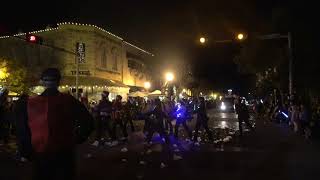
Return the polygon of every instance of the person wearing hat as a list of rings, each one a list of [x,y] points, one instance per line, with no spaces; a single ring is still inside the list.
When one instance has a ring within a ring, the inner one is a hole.
[[[105,135],[105,131],[107,130],[109,134],[109,136],[112,136],[112,132],[110,127],[110,123],[112,111],[112,104],[109,100],[109,92],[107,91],[103,91],[101,95],[101,99],[98,104],[94,107],[94,110],[93,110],[96,115],[95,123],[96,133],[96,138],[93,144],[91,145],[95,146],[99,146],[101,140],[103,140],[103,135]],[[109,143],[106,144],[110,145]]]
[[[83,143],[88,137],[92,131],[93,127],[93,119],[85,107],[78,101],[70,95],[59,93],[58,88],[61,76],[59,70],[55,68],[48,68],[42,73],[40,82],[45,87],[45,91],[41,95],[33,97],[27,97],[24,104],[20,104],[20,108],[15,111],[21,115],[16,119],[18,136],[17,139],[21,147],[19,149],[26,152],[21,152],[33,161],[34,179],[60,179],[74,179],[75,168],[74,155],[76,144]]]

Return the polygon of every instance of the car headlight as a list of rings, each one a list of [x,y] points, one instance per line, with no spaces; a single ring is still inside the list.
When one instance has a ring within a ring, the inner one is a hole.
[[[222,102],[221,106],[220,107],[221,110],[226,110],[226,107],[224,103]]]

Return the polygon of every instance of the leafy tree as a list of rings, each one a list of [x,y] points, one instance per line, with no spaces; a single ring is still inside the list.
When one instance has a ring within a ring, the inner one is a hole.
[[[30,84],[28,80],[27,71],[24,67],[15,61],[9,60],[4,58],[0,58],[0,67],[6,75],[2,77],[4,77],[4,78],[0,80],[2,85],[5,87],[7,87],[9,90],[20,94],[21,93],[27,93],[29,92]]]

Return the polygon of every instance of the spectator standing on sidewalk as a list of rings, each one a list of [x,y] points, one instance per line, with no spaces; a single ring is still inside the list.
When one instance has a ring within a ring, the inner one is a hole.
[[[51,180],[55,179],[64,180],[71,180],[75,178],[75,144],[85,142],[93,128],[93,120],[90,114],[82,104],[70,95],[59,93],[58,88],[61,76],[58,69],[53,68],[49,68],[42,73],[41,78],[41,82],[46,89],[40,96],[30,97],[25,100],[25,104],[21,103],[16,113],[21,115],[16,119],[19,145],[24,146],[18,149],[24,150],[23,154],[29,153],[27,157],[31,158],[33,163],[34,175],[34,180]]]

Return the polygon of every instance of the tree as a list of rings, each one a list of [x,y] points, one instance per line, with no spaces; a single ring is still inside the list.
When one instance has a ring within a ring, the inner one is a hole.
[[[21,65],[15,61],[0,57],[0,74],[2,74],[0,79],[1,85],[2,85],[10,90],[10,91],[15,92],[19,94],[24,93],[28,93],[29,91],[30,85],[31,87],[30,81],[28,81],[27,70]]]
[[[236,64],[238,64],[240,71],[244,74],[252,74],[256,76],[256,88],[257,94],[262,95],[268,93],[274,89],[279,89],[277,90],[283,91],[287,90],[288,82],[288,61],[286,44],[281,40],[270,40],[248,39],[247,41],[243,42],[242,47],[238,56],[234,60]]]

